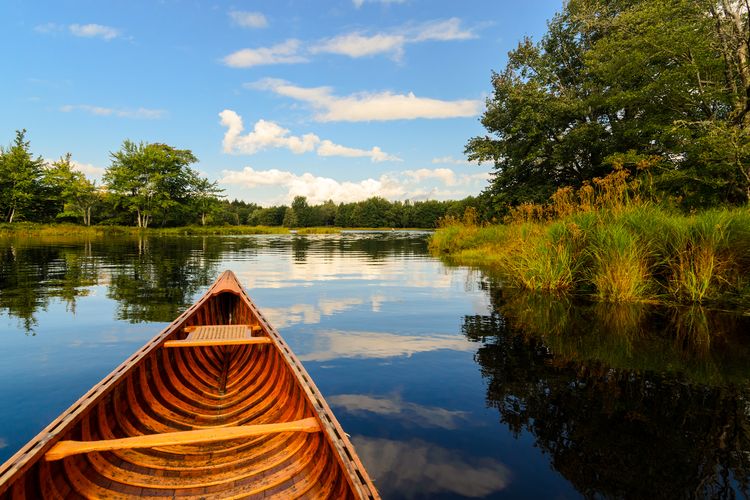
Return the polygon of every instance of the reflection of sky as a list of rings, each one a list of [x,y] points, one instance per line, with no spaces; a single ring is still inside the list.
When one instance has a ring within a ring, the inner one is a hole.
[[[380,397],[361,394],[342,394],[340,395],[330,396],[327,400],[336,411],[345,411],[351,413],[369,413],[388,418],[396,418],[409,425],[428,427],[436,427],[446,429],[455,429],[462,423],[466,423],[469,417],[469,412],[457,410],[449,410],[444,408],[422,405],[406,401],[398,394]]]
[[[354,436],[352,440],[358,453],[365,463],[370,464],[368,470],[383,495],[396,494],[401,497],[410,498],[424,498],[432,495],[449,493],[471,498],[481,498],[505,489],[512,477],[510,470],[499,461],[485,458],[464,458],[460,452],[416,439],[401,441]]]
[[[303,361],[328,361],[343,358],[386,358],[398,356],[410,356],[416,353],[438,350],[474,351],[476,347],[464,339],[454,335],[416,336],[357,331],[316,331],[312,351],[298,350],[298,357]]]

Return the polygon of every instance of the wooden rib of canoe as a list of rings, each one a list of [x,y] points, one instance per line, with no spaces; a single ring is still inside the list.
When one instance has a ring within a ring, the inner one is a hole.
[[[252,302],[232,272],[226,270],[200,300],[111,373],[0,467],[0,499],[73,498],[271,498],[380,498],[353,447],[314,383],[281,337]]]

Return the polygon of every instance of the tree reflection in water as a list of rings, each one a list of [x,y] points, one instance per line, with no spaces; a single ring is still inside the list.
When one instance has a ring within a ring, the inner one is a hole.
[[[467,338],[484,343],[475,356],[488,383],[487,403],[499,410],[500,420],[517,435],[525,430],[535,437],[536,445],[550,456],[551,464],[587,497],[666,498],[732,498],[750,495],[750,388],[750,339],[736,334],[750,331],[748,317],[709,313],[698,308],[673,310],[644,306],[624,306],[576,303],[568,299],[519,294],[507,296],[492,282],[489,287],[495,313],[465,317],[462,329]]]
[[[196,293],[203,287],[208,286],[217,275],[219,262],[227,256],[247,256],[257,252],[260,246],[286,254],[291,250],[295,264],[304,264],[308,259],[308,253],[313,249],[317,259],[333,258],[340,254],[360,255],[371,261],[381,260],[386,256],[425,255],[425,241],[405,238],[401,235],[385,234],[376,239],[366,235],[349,234],[345,235],[244,237],[191,237],[142,235],[100,236],[27,236],[0,238],[0,310],[19,320],[27,333],[33,334],[37,312],[47,308],[51,299],[63,300],[70,311],[75,312],[76,298],[87,295],[94,285],[107,285],[107,296],[118,303],[118,318],[134,322],[148,321],[169,322],[190,305]]]
[[[47,308],[51,299],[61,299],[71,312],[75,312],[76,299],[89,293],[91,285],[108,285],[107,295],[118,302],[118,318],[135,322],[144,321],[170,321],[189,305],[198,289],[208,285],[215,278],[219,246],[198,238],[170,238],[130,237],[88,239],[57,237],[45,237],[41,240],[28,238],[0,241],[0,309],[19,319],[28,333],[33,333],[36,312]]]

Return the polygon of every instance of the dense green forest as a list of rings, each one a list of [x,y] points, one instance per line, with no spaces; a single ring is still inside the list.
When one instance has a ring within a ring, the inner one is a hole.
[[[190,150],[179,150],[165,144],[135,143],[126,139],[120,150],[111,154],[111,163],[103,177],[103,185],[98,186],[75,168],[70,153],[47,165],[41,157],[34,157],[25,130],[20,130],[8,148],[0,148],[0,213],[4,222],[24,221],[41,222],[77,222],[88,226],[94,224],[136,226],[142,228],[192,225],[254,225],[297,227],[328,226],[349,227],[434,228],[442,217],[462,215],[467,207],[479,205],[480,199],[472,197],[457,201],[391,201],[378,197],[352,203],[335,203],[331,200],[318,205],[310,205],[305,197],[297,196],[289,206],[262,207],[256,204],[238,200],[226,200],[216,183],[200,176],[190,165],[198,161]]]

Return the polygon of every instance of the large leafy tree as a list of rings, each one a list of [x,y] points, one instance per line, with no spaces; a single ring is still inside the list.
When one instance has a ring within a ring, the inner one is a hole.
[[[127,139],[120,150],[111,154],[112,162],[103,177],[109,192],[119,204],[135,214],[138,227],[147,228],[156,215],[165,215],[188,199],[193,181],[199,177],[188,165],[198,161],[190,150],[179,150],[165,144],[157,143],[152,144],[144,143],[135,144]]]
[[[558,186],[575,186],[611,170],[619,157],[627,156],[634,171],[639,158],[650,158],[660,187],[696,205],[750,200],[749,142],[750,70],[748,63],[748,12],[744,3],[730,0],[570,0],[549,24],[548,32],[538,44],[526,38],[509,54],[505,70],[492,76],[493,92],[481,121],[489,134],[471,139],[466,146],[470,159],[494,162],[495,174],[488,192],[497,208],[507,204],[546,199]]]
[[[46,172],[47,183],[55,193],[57,193],[63,204],[63,209],[56,217],[80,217],[85,226],[91,225],[91,215],[93,207],[100,201],[100,195],[95,183],[91,181],[81,172],[73,169],[71,154],[67,153],[49,166]]]
[[[219,198],[224,189],[218,188],[217,181],[211,182],[206,178],[196,177],[192,182],[192,196],[193,202],[198,209],[201,217],[201,224],[205,226],[208,214],[218,206]]]
[[[32,209],[40,187],[44,163],[41,157],[34,158],[30,151],[30,142],[25,139],[26,130],[16,131],[15,141],[6,149],[0,148],[0,207],[4,220],[11,223],[19,217],[24,215]]]

